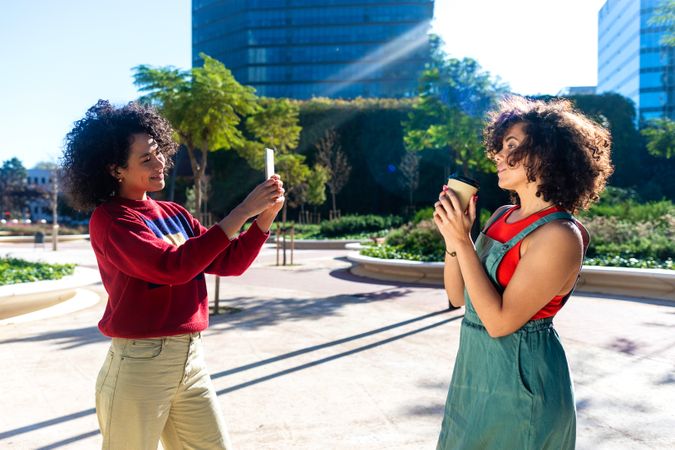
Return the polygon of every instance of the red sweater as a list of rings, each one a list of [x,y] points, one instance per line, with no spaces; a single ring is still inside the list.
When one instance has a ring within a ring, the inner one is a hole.
[[[103,284],[110,298],[98,327],[104,335],[112,337],[135,338],[157,337],[202,331],[208,327],[208,301],[204,273],[223,275],[240,275],[251,265],[269,234],[262,232],[255,222],[247,231],[231,241],[218,225],[207,230],[183,208],[175,203],[155,201],[149,198],[141,201],[114,198],[95,209],[90,220],[90,238],[97,260]]]

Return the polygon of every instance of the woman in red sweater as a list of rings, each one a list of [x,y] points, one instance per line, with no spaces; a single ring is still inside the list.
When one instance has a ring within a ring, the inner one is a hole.
[[[134,102],[117,109],[105,101],[98,101],[67,136],[62,162],[68,191],[74,206],[82,210],[94,209],[90,222],[90,236],[104,285],[109,297],[98,329],[113,340],[96,382],[96,409],[105,449],[156,449],[160,438],[165,449],[199,448],[220,449],[231,448],[218,400],[205,364],[200,333],[208,327],[209,310],[204,274],[240,275],[251,265],[269,234],[269,229],[284,201],[283,183],[276,175],[257,186],[232,212],[208,230],[178,204],[154,200],[146,194],[164,189],[164,178],[177,148],[169,123],[151,108]],[[244,223],[253,216],[257,218],[247,231],[235,237]]]
[[[485,144],[488,156],[496,162],[499,186],[511,192],[514,204],[498,208],[474,244],[469,233],[476,216],[476,197],[470,202],[468,211],[463,211],[453,191],[443,190],[435,206],[434,221],[444,238],[446,247],[444,275],[445,289],[452,305],[467,307],[461,329],[460,344],[450,386],[437,449],[537,449],[573,449],[575,445],[576,419],[572,381],[564,351],[551,321],[572,293],[589,239],[585,229],[571,214],[597,200],[612,170],[610,159],[610,137],[608,131],[579,113],[566,101],[540,102],[512,96],[501,103],[485,130]]]

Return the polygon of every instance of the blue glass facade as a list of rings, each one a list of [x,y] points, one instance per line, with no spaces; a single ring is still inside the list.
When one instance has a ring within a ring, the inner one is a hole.
[[[675,78],[674,53],[673,49],[659,44],[666,29],[649,24],[660,0],[608,0],[600,10],[598,20],[598,92],[616,92],[629,98],[635,103],[640,119],[645,120],[661,117],[675,118]]]
[[[258,95],[304,99],[318,96],[347,98],[364,97],[401,97],[415,94],[419,75],[428,57],[428,34],[433,13],[434,0],[402,0],[396,1],[364,0],[192,0],[192,49],[193,65],[200,65],[199,53],[203,52],[221,61],[231,70],[238,82],[256,87]]]

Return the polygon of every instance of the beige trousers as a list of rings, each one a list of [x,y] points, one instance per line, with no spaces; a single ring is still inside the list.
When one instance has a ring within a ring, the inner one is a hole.
[[[160,439],[165,450],[184,449],[232,449],[216,394],[204,362],[202,341],[199,333],[158,338],[146,339],[131,339],[113,338],[109,352],[97,378],[96,389],[96,411],[103,439],[103,449],[156,450]]]

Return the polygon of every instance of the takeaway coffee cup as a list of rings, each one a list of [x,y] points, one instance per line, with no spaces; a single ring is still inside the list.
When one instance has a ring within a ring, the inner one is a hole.
[[[479,184],[476,180],[458,175],[451,175],[448,180],[447,186],[458,196],[462,209],[462,211],[466,211],[468,207],[470,200],[479,190]]]

